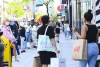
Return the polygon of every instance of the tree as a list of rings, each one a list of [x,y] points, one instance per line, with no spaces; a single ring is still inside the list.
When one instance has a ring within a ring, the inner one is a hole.
[[[29,3],[30,2],[35,0],[22,0],[22,3],[25,4]]]
[[[8,14],[12,15],[14,17],[20,17],[24,16],[25,11],[23,10],[23,6],[18,2],[13,2],[9,3],[6,9]],[[21,5],[18,5],[19,4]]]
[[[52,19],[52,23],[56,23],[58,21],[58,17],[56,13],[53,13],[51,17]]]
[[[47,15],[49,16],[49,5],[51,1],[55,1],[53,0],[48,0],[50,1],[46,0],[42,0],[45,2],[43,3],[46,7],[47,11]]]

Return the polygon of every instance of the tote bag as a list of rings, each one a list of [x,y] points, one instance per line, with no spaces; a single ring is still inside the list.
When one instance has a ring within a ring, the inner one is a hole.
[[[49,36],[46,35],[47,30],[49,26],[49,24],[46,28],[44,35],[39,35],[38,41],[38,45],[37,50],[40,51],[48,51],[55,52],[55,48],[53,46],[49,37]]]
[[[76,40],[73,46],[72,53],[72,59],[75,60],[87,60],[87,40],[83,39],[79,39],[77,40]]]
[[[33,60],[33,67],[42,67],[41,64],[40,57],[38,56],[36,57],[34,57]]]

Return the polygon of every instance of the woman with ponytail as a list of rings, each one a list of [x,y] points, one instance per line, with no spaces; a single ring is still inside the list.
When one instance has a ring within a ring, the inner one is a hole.
[[[79,64],[80,66],[78,67],[87,67],[87,63],[88,65],[88,67],[95,67],[96,61],[99,53],[98,44],[97,46],[98,42],[98,30],[96,26],[97,25],[92,24],[92,21],[91,23],[93,16],[93,15],[91,11],[92,10],[87,10],[89,11],[85,13],[84,16],[84,24],[81,30],[81,35],[77,32],[75,27],[72,28],[74,29],[72,29],[74,33],[78,38],[85,39],[87,40],[87,48],[88,46],[87,51],[87,55],[88,59],[86,60],[81,60]]]

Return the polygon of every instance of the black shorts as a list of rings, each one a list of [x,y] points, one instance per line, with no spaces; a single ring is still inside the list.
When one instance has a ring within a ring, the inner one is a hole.
[[[56,53],[54,52],[42,51],[39,52],[41,63],[42,64],[50,64],[50,58],[56,58]]]
[[[56,34],[60,34],[60,29],[58,28],[56,28]]]

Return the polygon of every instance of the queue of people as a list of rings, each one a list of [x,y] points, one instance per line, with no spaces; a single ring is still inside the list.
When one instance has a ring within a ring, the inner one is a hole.
[[[6,18],[2,21],[1,29],[2,33],[2,37],[3,36],[9,40],[9,42],[12,46],[13,43],[15,47],[13,49],[11,46],[11,56],[15,56],[15,61],[18,61],[19,63],[19,59],[18,59],[20,56],[20,54],[26,52],[26,49],[28,49],[31,48],[29,49],[36,48],[37,44],[37,40],[34,40],[38,38],[36,36],[37,28],[36,24],[37,25],[36,23],[32,24],[28,23],[26,27],[24,23],[20,23],[17,21],[12,21]],[[0,61],[3,61],[2,56],[0,56]],[[1,49],[3,54],[3,50],[2,49],[4,48],[0,49],[0,51]],[[1,45],[0,43],[0,46],[2,46],[3,42]],[[33,33],[35,36],[32,36]],[[1,33],[0,31],[0,35],[1,37]],[[2,67],[1,65],[0,67]]]
[[[61,31],[61,26],[59,22],[56,23],[55,30],[54,27],[50,26],[50,21],[49,20],[50,20],[49,16],[46,15],[42,16],[41,20],[42,20],[42,24],[41,25],[37,26],[37,24],[36,23],[31,24],[31,23],[28,23],[25,27],[25,24],[24,23],[18,24],[18,22],[17,21],[14,21],[14,22],[10,22],[10,20],[9,19],[4,19],[4,21],[3,21],[2,25],[3,25],[3,26],[1,30],[2,30],[3,34],[2,35],[4,35],[6,38],[9,39],[10,42],[15,44],[15,49],[12,49],[12,55],[14,55],[15,56],[15,60],[18,61],[17,55],[20,55],[20,53],[23,53],[27,51],[25,50],[27,47],[28,49],[34,48],[34,47],[37,48],[40,58],[40,60],[42,65],[42,67],[48,67],[49,64],[50,64],[50,59],[53,58],[57,57],[57,54],[59,54],[61,52],[58,49],[56,44],[59,43],[60,41],[59,41],[59,35]],[[92,24],[92,18],[93,18],[93,14],[91,13],[91,10],[90,10],[84,14],[84,19],[83,20],[84,20],[84,24],[81,31],[81,34],[79,34],[75,27],[74,27],[71,29],[70,28],[69,25],[66,24],[65,25],[63,25],[63,31],[65,33],[65,38],[67,38],[68,37],[71,36],[70,32],[71,32],[72,29],[72,33],[74,33],[79,39],[86,39],[87,40],[87,46],[89,47],[87,48],[87,56],[88,56],[88,59],[87,60],[79,60],[79,65],[80,67],[86,67],[87,63],[89,67],[95,67],[96,61],[99,53],[99,49],[97,44],[98,44],[98,33],[99,33],[98,29],[96,28],[96,25]],[[0,56],[0,61],[2,61],[2,57],[4,55]],[[1,53],[3,53],[3,49],[2,50],[0,49],[2,51]],[[13,50],[15,50],[16,52],[13,52]],[[21,47],[21,51],[19,47]],[[0,44],[0,46],[3,44]],[[44,39],[42,39],[44,37]],[[45,38],[47,38],[46,40]],[[18,43],[19,41],[20,43]],[[49,45],[47,46],[47,44]],[[1,63],[0,65],[2,65]],[[2,66],[0,66],[0,67],[2,67]],[[41,41],[41,42],[38,42]],[[95,31],[93,32],[93,31]],[[21,44],[19,45],[19,44]],[[49,48],[47,49],[47,48]],[[16,53],[18,53],[16,54]],[[42,38],[41,38],[42,37]],[[20,40],[19,40],[20,39]],[[43,42],[42,42],[43,41]]]

